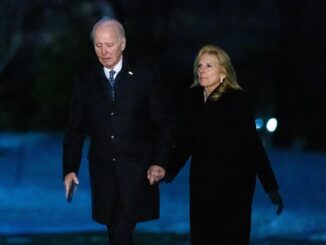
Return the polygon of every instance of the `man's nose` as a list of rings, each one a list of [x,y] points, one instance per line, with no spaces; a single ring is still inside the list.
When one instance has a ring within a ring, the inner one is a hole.
[[[108,51],[106,47],[102,47],[101,52],[102,55],[106,55],[108,52]]]

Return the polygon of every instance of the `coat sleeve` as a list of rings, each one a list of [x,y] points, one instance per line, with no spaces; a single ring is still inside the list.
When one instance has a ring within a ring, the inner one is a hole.
[[[255,169],[258,177],[266,193],[274,190],[278,190],[279,188],[276,178],[269,159],[267,154],[264,148],[255,126],[254,114],[253,112],[252,105],[247,94],[243,92],[239,92],[239,99],[235,99],[236,103],[239,104],[235,107],[240,108],[235,114],[237,114],[242,122],[242,135],[245,139],[247,149],[254,164]]]
[[[150,79],[152,79],[153,83],[150,87],[148,99],[149,109],[149,116],[151,124],[152,134],[153,135],[155,144],[154,149],[154,159],[152,164],[158,165],[166,169],[168,159],[169,159],[171,153],[173,137],[173,125],[174,119],[171,101],[167,88],[160,83],[156,75]]]
[[[79,170],[82,154],[83,144],[85,137],[85,130],[83,110],[83,106],[81,92],[81,84],[79,80],[74,83],[73,89],[72,96],[70,104],[68,116],[68,120],[64,137],[63,144],[63,177],[70,172],[75,172],[77,175]]]
[[[167,172],[165,180],[167,182],[172,182],[179,172],[184,166],[191,154],[191,148],[190,144],[191,140],[189,125],[189,108],[191,108],[189,105],[189,93],[187,93],[183,100],[181,108],[181,112],[178,118],[176,128],[176,137],[174,141],[172,153],[168,163]]]

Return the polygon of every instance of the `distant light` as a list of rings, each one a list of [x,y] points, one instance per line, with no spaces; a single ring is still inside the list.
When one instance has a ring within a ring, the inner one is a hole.
[[[258,118],[255,120],[256,128],[257,130],[261,129],[263,126],[263,119],[262,118]]]
[[[266,125],[266,129],[270,132],[274,132],[276,130],[277,126],[277,119],[273,118],[270,118],[267,123]]]

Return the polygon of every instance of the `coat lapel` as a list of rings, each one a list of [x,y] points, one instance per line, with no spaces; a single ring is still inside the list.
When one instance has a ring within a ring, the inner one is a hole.
[[[201,108],[205,105],[204,96],[203,88],[201,86],[197,85],[198,86],[194,88],[195,90],[195,98],[196,104],[197,104],[199,108]]]
[[[121,71],[117,74],[115,84],[115,99],[114,103],[117,103],[121,98],[124,89],[127,89],[125,85],[128,84],[128,81],[133,74],[128,65],[127,62],[123,61],[123,63]],[[112,88],[109,84],[104,72],[103,68],[102,66],[97,69],[96,77],[96,81],[100,82],[101,90],[102,90],[105,101],[108,105],[110,108],[113,104],[113,102],[111,92]]]
[[[127,88],[128,90],[128,85],[130,82],[130,78],[132,77],[133,73],[130,69],[129,65],[127,63],[124,58],[121,71],[117,74],[115,85],[115,95],[116,93],[115,103],[116,103],[123,98],[123,90],[124,92]]]
[[[111,92],[111,88],[109,85],[108,81],[106,77],[102,66],[101,66],[96,69],[96,75],[94,80],[96,80],[93,82],[98,82],[103,97],[105,101],[108,105],[109,106],[111,106],[112,102]]]

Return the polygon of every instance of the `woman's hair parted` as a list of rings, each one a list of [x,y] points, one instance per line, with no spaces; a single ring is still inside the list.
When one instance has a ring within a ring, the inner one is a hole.
[[[221,48],[217,46],[211,45],[204,45],[199,51],[195,59],[193,68],[194,82],[192,86],[199,84],[198,77],[198,63],[200,58],[203,54],[207,54],[212,55],[216,57],[217,61],[222,67],[224,71],[226,76],[222,83],[221,83],[215,91],[211,94],[209,98],[213,100],[218,100],[225,91],[229,89],[242,89],[240,85],[238,84],[235,71],[232,64],[231,60],[228,54]]]

